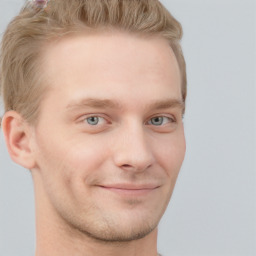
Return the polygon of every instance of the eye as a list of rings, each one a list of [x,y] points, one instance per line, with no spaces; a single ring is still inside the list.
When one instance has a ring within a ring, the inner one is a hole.
[[[169,117],[159,116],[155,116],[157,117],[154,117],[149,120],[149,124],[152,125],[156,126],[160,126],[164,125],[168,123],[173,123],[174,121],[175,120]]]
[[[104,114],[100,114],[93,113],[89,114],[84,114],[84,115],[79,117],[76,122],[78,126],[81,130],[83,132],[93,134],[102,132],[111,127],[112,122],[111,121],[109,117]]]
[[[101,124],[107,121],[104,119],[104,118],[96,116],[92,116],[85,119],[85,122],[86,120],[88,124],[92,126],[97,126],[95,125]]]

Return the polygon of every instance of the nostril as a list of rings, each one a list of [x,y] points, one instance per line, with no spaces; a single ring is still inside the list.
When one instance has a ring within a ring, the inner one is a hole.
[[[122,166],[121,164],[121,168],[126,171],[138,172],[142,172],[148,169],[151,165],[145,166],[139,166],[133,165],[135,166],[127,164],[123,164]]]
[[[130,165],[126,164],[124,164],[123,167],[127,168],[132,167]]]
[[[135,166],[128,164],[124,164],[120,167],[124,170],[127,171],[137,171],[137,168]]]

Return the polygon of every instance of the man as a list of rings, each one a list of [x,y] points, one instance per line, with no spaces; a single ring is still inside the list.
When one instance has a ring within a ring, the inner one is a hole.
[[[185,142],[182,118],[184,113],[186,94],[186,76],[185,63],[179,43],[182,35],[181,26],[157,0],[53,0],[51,1],[29,1],[18,16],[11,22],[3,38],[2,49],[1,70],[2,92],[5,105],[5,114],[2,121],[2,126],[8,150],[13,161],[30,170],[33,178],[35,192],[37,239],[35,256],[62,256],[69,255],[82,256],[109,255],[136,256],[157,256],[157,226],[169,202],[185,153]]]

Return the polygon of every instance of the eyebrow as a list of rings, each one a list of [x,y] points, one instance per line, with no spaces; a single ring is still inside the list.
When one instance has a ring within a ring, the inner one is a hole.
[[[107,109],[123,109],[123,107],[121,103],[117,101],[108,99],[92,98],[87,98],[72,102],[71,103],[67,105],[66,109],[71,111],[77,109],[88,107],[92,108]],[[157,110],[171,108],[180,108],[183,112],[185,108],[185,105],[183,101],[178,99],[174,99],[170,98],[170,99],[157,100],[150,104],[145,106],[146,109],[153,109]]]
[[[66,108],[69,110],[71,110],[83,107],[100,108],[121,108],[121,105],[117,102],[112,100],[106,99],[90,98],[86,98],[81,100],[69,103]]]
[[[150,108],[158,110],[159,109],[175,108],[179,108],[183,110],[184,110],[185,106],[184,102],[182,100],[176,99],[164,99],[166,100],[157,101],[151,104],[150,103]]]

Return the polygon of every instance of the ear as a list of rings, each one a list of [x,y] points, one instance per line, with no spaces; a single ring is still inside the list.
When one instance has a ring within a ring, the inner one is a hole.
[[[31,148],[31,138],[32,132],[30,127],[20,114],[14,111],[9,111],[5,113],[2,122],[2,127],[7,147],[10,156],[13,161],[22,166],[28,169],[32,169],[35,165],[35,162],[33,156],[33,152]]]

